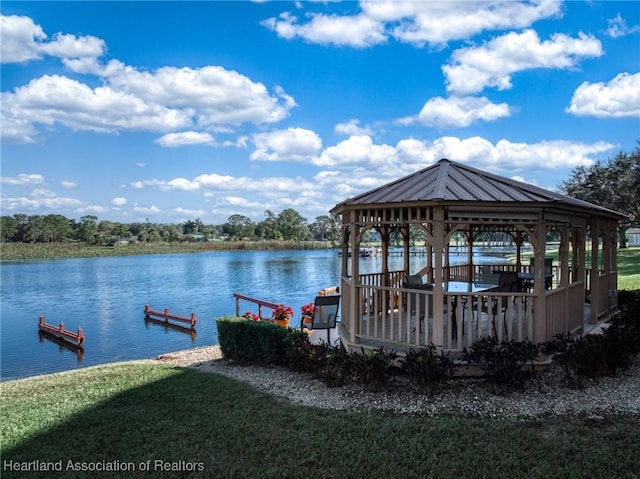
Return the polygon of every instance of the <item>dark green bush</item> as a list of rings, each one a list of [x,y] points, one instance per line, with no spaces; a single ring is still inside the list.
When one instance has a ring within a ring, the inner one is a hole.
[[[640,290],[618,290],[618,306],[622,312],[629,312],[637,318],[640,314]]]
[[[435,394],[441,391],[454,374],[455,366],[448,353],[441,352],[437,354],[437,349],[435,345],[431,344],[418,350],[411,349],[406,353],[406,357],[402,362],[400,368],[401,371],[417,389],[431,395]]]
[[[500,341],[495,337],[483,337],[476,340],[470,347],[463,350],[464,360],[470,365],[477,365],[482,369],[484,378],[492,385],[494,393],[501,394],[508,392],[513,389],[523,389],[528,381],[538,375],[533,365],[533,361],[537,358],[539,351],[539,346],[527,340],[523,341]]]
[[[331,387],[336,387],[344,385],[349,379],[352,367],[351,356],[346,350],[341,343],[336,346],[332,346],[325,342],[318,344],[311,345],[306,350],[311,370],[315,376]]]
[[[356,383],[361,384],[374,391],[384,389],[390,385],[394,377],[394,373],[396,369],[395,362],[398,354],[394,351],[388,351],[381,346],[375,349],[367,350],[363,348],[361,353],[355,352],[351,353],[350,362],[351,380]]]
[[[633,364],[634,358],[640,354],[640,324],[636,308],[623,310],[601,333],[574,337],[567,334],[557,336],[551,340],[540,345],[542,352],[552,356],[554,361],[562,367],[565,377],[565,382],[572,388],[582,388],[586,379],[596,379],[601,376],[615,376],[621,371],[627,370]]]
[[[301,332],[281,327],[267,321],[254,321],[243,318],[229,317],[217,318],[218,339],[223,356],[227,359],[245,362],[281,365],[287,366],[292,357],[291,346],[296,334]]]

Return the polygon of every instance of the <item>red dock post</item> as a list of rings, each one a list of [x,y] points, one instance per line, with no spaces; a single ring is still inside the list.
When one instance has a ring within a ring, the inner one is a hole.
[[[190,317],[187,317],[170,313],[169,308],[165,308],[164,312],[152,310],[150,306],[147,304],[144,309],[145,317],[150,318],[154,316],[158,318],[162,319],[166,322],[173,320],[190,323],[192,329],[195,328],[196,322],[197,322],[195,313],[192,313]]]
[[[38,329],[42,331],[46,332],[54,336],[64,340],[74,342],[77,346],[81,347],[84,342],[85,338],[81,327],[78,328],[77,333],[75,333],[66,330],[63,322],[60,323],[59,327],[56,327],[45,322],[45,318],[42,314],[39,318],[39,322]]]

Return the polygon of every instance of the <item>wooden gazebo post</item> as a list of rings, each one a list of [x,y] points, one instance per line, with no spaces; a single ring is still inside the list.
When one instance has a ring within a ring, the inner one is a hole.
[[[358,319],[359,311],[359,269],[359,246],[361,237],[357,220],[358,210],[349,211],[349,222],[351,245],[352,254],[351,255],[351,275],[348,309],[348,319],[349,341],[355,344],[360,322]]]
[[[533,342],[542,342],[547,340],[547,322],[545,280],[545,265],[546,239],[547,229],[544,218],[540,217],[534,228],[532,242],[534,249],[535,266],[534,269],[534,286],[535,302],[533,318],[534,322],[533,327]]]
[[[444,208],[440,206],[433,207],[433,216],[432,220],[433,230],[433,240],[435,253],[434,256],[434,266],[433,270],[434,278],[433,311],[433,330],[434,344],[439,347],[444,346],[444,336],[443,323],[444,311],[443,307],[444,303],[444,294],[443,283],[444,279],[443,270],[443,263],[444,239],[445,235],[444,228]]]

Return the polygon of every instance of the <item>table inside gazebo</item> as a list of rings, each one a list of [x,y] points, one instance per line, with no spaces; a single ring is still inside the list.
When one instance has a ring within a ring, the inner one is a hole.
[[[496,284],[492,284],[475,282],[451,281],[443,282],[443,288],[445,292],[450,293],[477,293],[495,290],[500,286]]]

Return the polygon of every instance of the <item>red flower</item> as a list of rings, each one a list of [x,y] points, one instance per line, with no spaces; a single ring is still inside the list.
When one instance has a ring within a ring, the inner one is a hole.
[[[315,308],[315,306],[314,301],[310,303],[306,304],[301,307],[302,315],[304,316],[313,317]]]
[[[279,304],[273,311],[272,319],[280,320],[284,320],[289,319],[293,317],[293,311],[291,307],[283,305],[284,304]]]
[[[260,321],[260,317],[257,315],[250,312],[245,312],[242,317],[246,319],[249,319],[255,321]]]

